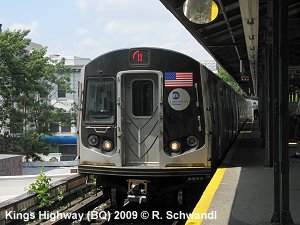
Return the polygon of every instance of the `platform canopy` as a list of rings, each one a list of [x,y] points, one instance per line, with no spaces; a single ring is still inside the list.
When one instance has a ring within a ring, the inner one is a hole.
[[[210,0],[160,0],[163,4],[213,57],[239,84],[248,95],[257,95],[259,87],[259,74],[263,72],[263,63],[260,59],[266,43],[271,41],[272,11],[270,7],[271,0],[215,0],[214,3]],[[300,16],[300,1],[296,0],[289,0],[289,20],[288,24],[289,28],[289,67],[294,68],[300,64],[300,24],[299,20]],[[196,9],[195,4],[200,2],[205,2],[204,4],[216,4],[218,8],[217,16],[214,20],[207,23],[199,23],[192,19],[204,13],[191,12],[187,17],[187,12],[189,12],[189,7]],[[199,2],[194,4],[193,1]],[[250,79],[244,79],[245,77]]]

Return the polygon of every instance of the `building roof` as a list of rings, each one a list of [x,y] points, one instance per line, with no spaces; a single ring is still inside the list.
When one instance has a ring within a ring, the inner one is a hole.
[[[89,58],[85,58],[74,56],[65,56],[59,55],[55,54],[57,55],[49,55],[50,59],[54,61],[59,61],[63,59],[64,57],[65,61],[65,65],[68,66],[78,66],[82,67],[84,66],[92,60]]]
[[[25,49],[28,51],[38,50],[42,48],[42,45],[32,42],[30,42],[30,43]]]

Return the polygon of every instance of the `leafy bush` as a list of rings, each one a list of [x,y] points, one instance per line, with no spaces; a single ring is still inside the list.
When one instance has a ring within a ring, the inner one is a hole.
[[[59,187],[54,190],[51,190],[53,187],[50,182],[51,182],[51,178],[46,176],[45,173],[44,168],[42,168],[39,175],[34,183],[30,184],[30,186],[26,189],[28,193],[32,194],[36,194],[39,202],[39,208],[50,207],[56,201],[62,201],[64,197],[64,189]]]
[[[32,194],[36,194],[39,201],[39,206],[40,208],[47,207],[51,206],[54,202],[53,197],[51,194],[50,190],[52,187],[51,183],[50,185],[51,179],[51,178],[46,176],[45,173],[44,169],[42,168],[39,175],[34,183],[30,184],[30,185],[27,191]]]

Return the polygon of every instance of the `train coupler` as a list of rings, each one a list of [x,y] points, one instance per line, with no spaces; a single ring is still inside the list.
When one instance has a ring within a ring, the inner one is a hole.
[[[137,202],[141,204],[142,203],[147,201],[148,189],[148,181],[146,180],[128,179],[128,201],[131,202]]]

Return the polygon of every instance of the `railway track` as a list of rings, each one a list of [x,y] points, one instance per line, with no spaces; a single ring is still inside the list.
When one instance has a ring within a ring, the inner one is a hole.
[[[93,188],[93,184],[89,183],[88,176],[79,175],[75,175],[63,179],[53,183],[52,188],[48,191],[53,193],[58,189],[62,191],[64,197],[60,202],[55,204],[55,207],[54,206],[49,209],[40,209],[38,206],[38,199],[36,194],[31,194],[27,193],[8,200],[0,203],[0,225],[9,224],[27,224],[33,220],[32,224],[40,224],[40,222],[35,222],[36,219],[43,218],[49,216],[54,211],[56,207],[62,207],[62,205],[70,205],[70,202],[74,201],[78,201],[79,198],[85,199]]]
[[[64,218],[56,219],[55,221],[49,220],[40,224],[45,225],[69,224],[78,225],[91,225],[95,224],[99,225],[131,225],[135,224],[156,225],[164,224],[165,225],[177,225],[184,224],[186,220],[168,219],[163,216],[157,220],[158,214],[166,215],[163,210],[157,209],[153,210],[147,207],[141,207],[141,205],[126,205],[121,209],[116,211],[111,208],[110,200],[105,201],[100,191],[95,195],[93,195],[76,204],[63,213],[70,215],[81,215],[81,218],[77,219],[68,219]],[[154,220],[153,217],[157,217]]]
[[[101,191],[92,188],[93,184],[88,182],[88,177],[79,175],[77,175],[59,181],[53,184],[53,189],[60,188],[64,190],[64,202],[65,208],[58,205],[58,208],[46,209],[39,209],[38,206],[37,197],[33,194],[26,194],[2,203],[0,203],[0,225],[5,224],[26,224],[35,225],[39,224],[46,225],[69,224],[80,225],[96,224],[115,225],[129,225],[137,224],[154,225],[164,224],[177,225],[184,224],[185,220],[181,218],[177,218],[170,216],[179,212],[174,209],[169,211],[159,202],[151,204],[141,205],[137,203],[127,203],[120,209],[116,211],[112,209],[110,201],[104,198]],[[7,213],[13,211],[13,215],[18,214],[19,218],[10,218]],[[25,217],[19,217],[24,214],[32,215],[27,222]],[[186,213],[192,209],[185,209],[183,213]],[[84,197],[81,196],[84,191]]]
[[[105,201],[102,197],[100,191],[96,196],[92,196],[76,204],[72,208],[68,209],[66,213],[71,214],[78,213],[82,214],[82,218],[75,220],[61,219],[54,221],[48,221],[41,224],[45,225],[62,224],[85,225],[99,224],[108,225],[131,225],[135,224],[156,225],[164,224],[165,225],[177,225],[184,224],[185,220],[181,220],[169,219],[164,218],[152,220],[151,218],[151,214],[157,214],[158,210],[153,210],[145,208],[137,209],[136,206],[132,207],[125,206],[121,209],[117,211],[112,210],[111,207],[110,200]],[[148,215],[144,213],[147,211]],[[94,207],[92,206],[98,205],[98,206]],[[131,217],[133,219],[127,219]]]

